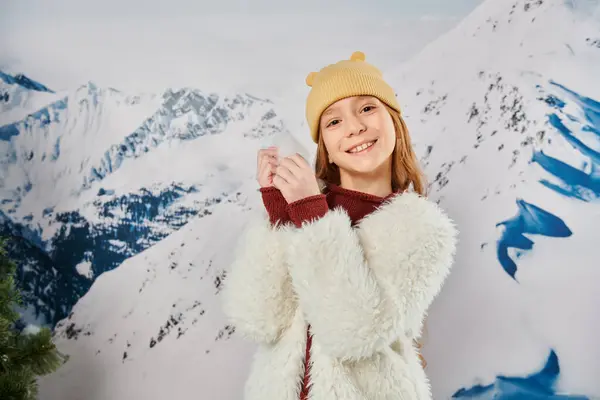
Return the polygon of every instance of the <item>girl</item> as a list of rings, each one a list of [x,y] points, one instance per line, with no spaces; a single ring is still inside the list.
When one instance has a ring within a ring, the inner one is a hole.
[[[457,232],[453,223],[437,205],[423,197],[424,185],[394,91],[387,85],[378,69],[365,62],[364,53],[355,52],[350,59],[330,65],[306,77],[311,88],[306,105],[306,115],[313,141],[317,144],[316,171],[298,154],[279,160],[276,148],[262,149],[258,155],[257,176],[266,212],[250,221],[236,251],[234,261],[224,287],[224,310],[240,333],[259,344],[245,388],[245,400],[418,400],[431,398],[429,383],[419,359],[415,341],[419,337],[426,311],[440,290],[453,262]]]

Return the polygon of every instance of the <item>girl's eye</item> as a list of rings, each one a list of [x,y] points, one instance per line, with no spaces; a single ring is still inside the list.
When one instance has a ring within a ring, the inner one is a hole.
[[[363,108],[363,112],[368,112],[374,109],[376,107],[372,106],[366,106]]]
[[[333,126],[334,125],[338,123],[340,121],[338,120],[334,120],[330,121],[327,125],[327,127]]]

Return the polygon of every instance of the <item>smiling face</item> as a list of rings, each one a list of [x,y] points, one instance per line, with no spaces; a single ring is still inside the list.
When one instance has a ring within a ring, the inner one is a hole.
[[[341,175],[347,174],[356,175],[371,174],[384,168],[391,169],[391,156],[396,145],[396,135],[393,119],[383,103],[375,97],[369,96],[354,96],[337,101],[325,110],[321,116],[320,123],[320,133],[331,162],[339,167]]]

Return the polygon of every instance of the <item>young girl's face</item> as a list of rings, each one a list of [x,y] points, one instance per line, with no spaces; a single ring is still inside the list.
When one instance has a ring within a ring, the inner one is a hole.
[[[396,135],[392,118],[382,102],[378,98],[370,96],[356,96],[340,100],[328,107],[321,116],[320,127],[323,140],[331,161],[337,165],[341,171],[352,174],[367,174],[375,171],[389,160],[396,144]]]

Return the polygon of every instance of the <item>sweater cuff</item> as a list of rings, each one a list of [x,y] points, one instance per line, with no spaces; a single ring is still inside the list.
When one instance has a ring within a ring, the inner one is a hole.
[[[321,218],[329,211],[329,207],[326,198],[325,194],[311,196],[291,203],[287,207],[287,211],[290,218],[296,227],[300,228],[304,222],[307,222]]]
[[[290,219],[286,208],[287,206],[287,202],[279,189],[272,186],[270,187],[259,188],[262,196],[263,203],[268,214],[271,225],[276,225],[278,222],[283,224],[290,221]]]

